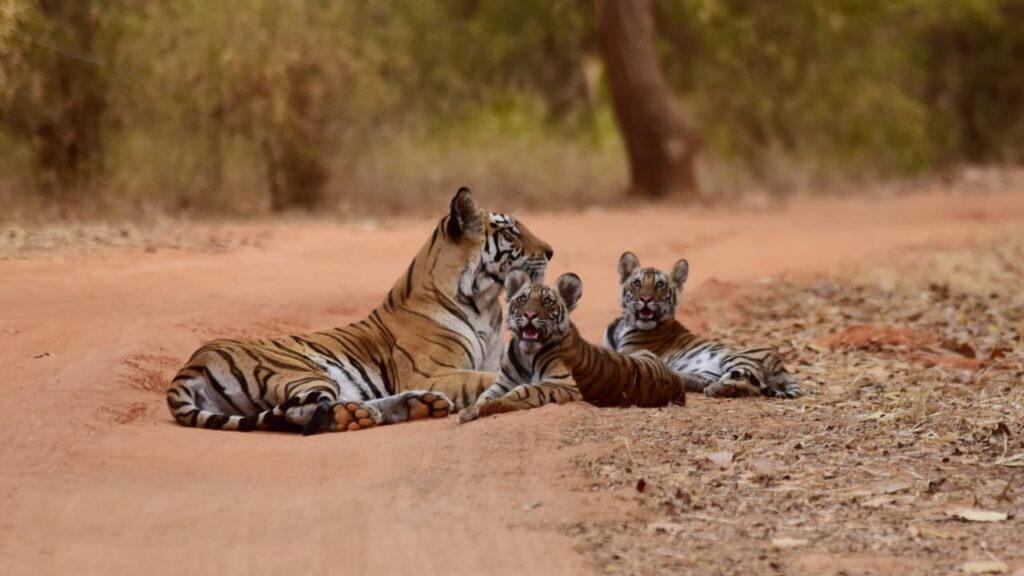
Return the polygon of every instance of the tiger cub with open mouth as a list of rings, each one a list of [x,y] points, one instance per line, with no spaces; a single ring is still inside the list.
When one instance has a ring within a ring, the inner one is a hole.
[[[459,413],[459,422],[466,422],[486,415],[528,409],[551,403],[559,404],[579,400],[606,407],[657,407],[674,403],[685,404],[686,383],[651,353],[622,354],[595,346],[584,340],[568,315],[576,306],[582,293],[582,282],[576,274],[568,273],[559,277],[554,288],[532,282],[526,274],[514,270],[507,277],[504,286],[508,307],[508,328],[513,335],[502,361],[499,375],[495,383],[478,398],[477,402]]]

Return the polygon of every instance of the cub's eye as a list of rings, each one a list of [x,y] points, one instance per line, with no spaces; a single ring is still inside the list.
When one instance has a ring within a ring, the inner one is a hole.
[[[659,280],[656,284],[656,289],[660,291],[665,289],[667,285],[664,281]]]
[[[548,296],[543,299],[543,305],[546,307],[550,308],[554,306],[555,305],[555,301],[552,297]]]
[[[641,287],[641,283],[640,279],[636,279],[632,282],[631,286],[634,288],[639,288]]]
[[[515,302],[519,305],[525,304],[527,300],[527,296],[524,294],[516,298]]]

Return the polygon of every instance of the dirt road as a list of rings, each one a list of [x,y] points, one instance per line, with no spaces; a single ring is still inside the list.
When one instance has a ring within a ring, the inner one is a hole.
[[[307,438],[265,433],[239,434],[180,428],[168,416],[162,391],[179,364],[204,340],[224,336],[255,336],[321,328],[353,321],[376,305],[431,230],[430,220],[370,227],[342,226],[325,223],[232,226],[238,236],[259,240],[217,251],[66,248],[0,260],[0,574],[256,573],[451,574],[593,573],[563,527],[585,520],[624,518],[635,512],[625,501],[587,490],[573,459],[597,445],[562,443],[561,430],[590,413],[586,406],[553,407],[459,426],[451,419]],[[746,283],[767,275],[830,273],[849,262],[883,257],[910,247],[962,243],[992,236],[1024,225],[1024,194],[938,195],[879,200],[871,204],[837,200],[801,201],[784,210],[730,215],[723,211],[652,210],[518,216],[556,249],[551,274],[574,270],[584,279],[584,297],[575,318],[586,335],[594,339],[616,312],[615,262],[624,249],[634,250],[644,263],[668,266],[681,255],[692,263],[688,299],[710,297],[698,288],[710,279]],[[700,400],[686,409],[699,414]]]

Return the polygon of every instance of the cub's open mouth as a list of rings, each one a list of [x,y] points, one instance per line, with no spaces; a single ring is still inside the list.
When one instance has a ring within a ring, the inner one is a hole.
[[[654,318],[654,311],[649,308],[641,308],[637,313],[637,318],[644,320],[649,320]]]
[[[535,341],[539,340],[540,332],[538,328],[532,325],[527,325],[522,328],[521,333],[521,339],[529,341]]]

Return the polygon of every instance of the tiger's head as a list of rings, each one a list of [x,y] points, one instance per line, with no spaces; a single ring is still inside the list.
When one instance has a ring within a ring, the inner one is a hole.
[[[682,258],[673,266],[670,276],[652,267],[641,268],[638,258],[631,252],[626,252],[619,258],[618,269],[622,291],[621,304],[625,321],[630,325],[640,330],[652,330],[663,322],[674,318],[676,309],[678,296],[682,291],[688,276],[688,261]]]
[[[451,201],[450,213],[443,219],[440,226],[447,238],[461,248],[466,266],[460,280],[460,292],[467,295],[476,294],[487,291],[493,287],[501,287],[511,270],[521,270],[526,272],[532,281],[541,281],[553,253],[551,246],[540,239],[511,215],[477,209],[471,190],[462,186]]]
[[[533,283],[528,274],[520,270],[515,270],[508,275],[504,284],[505,293],[508,304],[508,328],[522,351],[529,354],[534,353],[546,344],[559,342],[569,330],[571,324],[569,314],[576,306],[582,294],[582,282],[576,274],[568,273],[561,275],[557,280],[553,289],[541,283]]]

